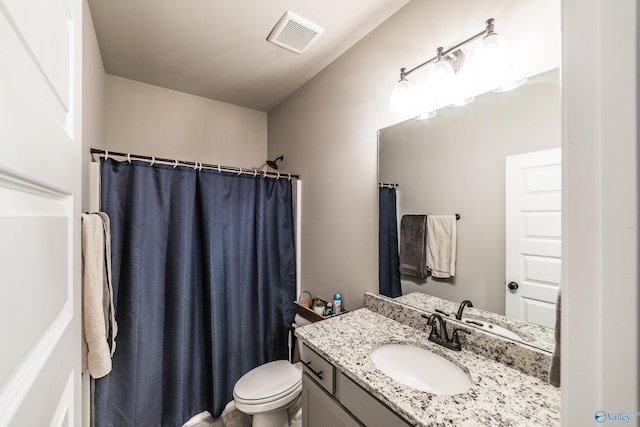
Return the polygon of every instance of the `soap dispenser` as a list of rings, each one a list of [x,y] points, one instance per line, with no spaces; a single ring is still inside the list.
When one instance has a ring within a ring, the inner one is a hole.
[[[336,293],[335,293],[333,297],[333,313],[336,314],[340,314],[342,310],[342,303],[340,294]]]

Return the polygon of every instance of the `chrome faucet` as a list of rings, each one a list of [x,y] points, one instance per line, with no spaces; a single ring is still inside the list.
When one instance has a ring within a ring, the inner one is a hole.
[[[428,317],[427,325],[432,327],[431,328],[430,334],[428,339],[433,342],[455,351],[461,351],[461,346],[458,334],[459,331],[465,333],[470,334],[471,332],[465,329],[454,327],[450,338],[449,339],[445,320],[438,314],[433,314]],[[427,316],[423,314],[422,317],[427,318]],[[440,324],[436,326],[436,322]]]
[[[468,306],[469,307],[473,307],[473,305],[471,301],[469,300],[465,300],[463,301],[462,301],[458,309],[458,311],[456,315],[456,319],[461,321],[464,308]]]

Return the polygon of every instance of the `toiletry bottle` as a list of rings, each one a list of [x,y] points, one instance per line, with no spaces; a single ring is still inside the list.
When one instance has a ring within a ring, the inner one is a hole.
[[[332,303],[330,302],[328,302],[325,309],[325,316],[329,316],[333,314]]]
[[[342,303],[340,294],[336,293],[335,293],[333,297],[333,313],[336,314],[340,314],[342,310]]]

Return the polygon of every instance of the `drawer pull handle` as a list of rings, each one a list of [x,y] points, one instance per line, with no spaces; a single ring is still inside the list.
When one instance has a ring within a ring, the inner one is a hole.
[[[316,371],[310,366],[311,364],[311,362],[305,362],[301,360],[302,364],[305,366],[315,375],[321,380],[323,380],[323,375],[322,377],[323,372],[321,371]]]

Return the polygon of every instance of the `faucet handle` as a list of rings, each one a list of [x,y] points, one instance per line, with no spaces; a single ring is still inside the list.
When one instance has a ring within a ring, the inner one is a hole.
[[[458,331],[468,334],[471,334],[471,331],[467,329],[462,328],[454,327],[452,331],[451,339],[450,341],[451,343],[456,345],[460,345]]]

